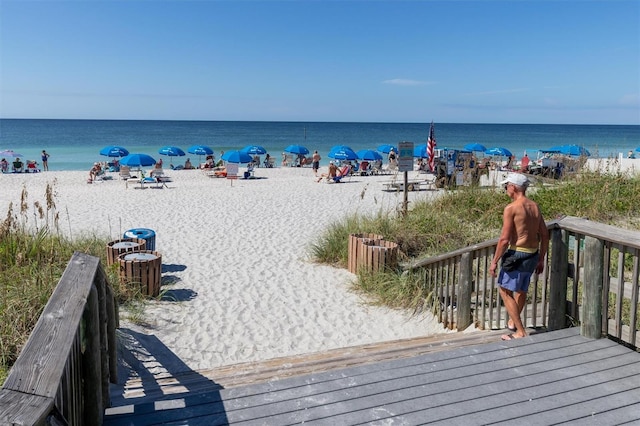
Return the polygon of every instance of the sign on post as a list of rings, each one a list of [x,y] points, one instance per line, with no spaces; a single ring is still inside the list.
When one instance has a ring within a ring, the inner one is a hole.
[[[237,179],[238,177],[238,164],[234,163],[227,163],[226,166],[227,175],[227,179]]]
[[[398,170],[402,172],[406,172],[413,171],[413,160],[414,142],[399,142],[398,147],[399,151],[398,160]]]

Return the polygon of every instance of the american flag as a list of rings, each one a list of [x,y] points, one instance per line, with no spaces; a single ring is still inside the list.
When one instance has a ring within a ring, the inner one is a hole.
[[[435,135],[434,124],[435,123],[431,122],[428,140],[427,145],[427,150],[428,162],[431,173],[434,171],[435,163],[435,152],[436,142]]]

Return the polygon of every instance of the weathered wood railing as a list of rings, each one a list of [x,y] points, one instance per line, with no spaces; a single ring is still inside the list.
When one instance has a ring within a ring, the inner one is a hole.
[[[530,327],[545,327],[550,330],[562,329],[571,324],[580,323],[582,334],[595,338],[610,335],[637,348],[639,292],[640,233],[573,217],[566,217],[546,223],[550,232],[550,248],[544,272],[532,277],[527,307],[523,314],[525,324]],[[405,265],[405,270],[417,273],[423,281],[426,291],[431,291],[439,320],[448,328],[462,330],[473,324],[481,329],[490,328],[497,329],[506,327],[506,311],[500,302],[495,279],[487,273],[497,244],[496,239],[453,252],[416,261]]]
[[[71,259],[28,340],[11,370],[0,392],[0,424],[38,425],[51,424],[80,425],[101,425],[105,409],[109,406],[109,381],[117,379],[117,358],[115,330],[117,326],[117,309],[112,292],[98,258],[77,252]]]

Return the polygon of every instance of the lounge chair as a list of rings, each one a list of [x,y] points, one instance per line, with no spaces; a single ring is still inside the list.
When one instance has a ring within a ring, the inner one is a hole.
[[[27,167],[25,171],[25,172],[30,173],[36,173],[40,172],[40,170],[37,166],[37,165],[36,161],[32,160],[27,160]]]
[[[359,167],[357,171],[361,176],[366,176],[371,175],[372,171],[371,168],[371,164],[367,161],[362,161],[359,165]]]
[[[340,169],[338,173],[335,177],[331,178],[331,181],[335,183],[340,183],[345,176],[350,176],[351,169],[351,165],[346,165],[341,168]]]
[[[133,178],[133,177],[130,173],[130,167],[128,166],[121,166],[119,172],[120,179],[127,180]]]

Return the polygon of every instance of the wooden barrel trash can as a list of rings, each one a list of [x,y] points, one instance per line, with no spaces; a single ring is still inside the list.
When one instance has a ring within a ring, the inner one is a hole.
[[[109,242],[106,247],[107,253],[107,265],[109,266],[117,262],[118,256],[124,253],[146,250],[146,240],[138,238],[126,238]]]
[[[120,280],[125,285],[139,285],[142,294],[153,297],[157,297],[160,292],[162,258],[160,253],[150,250],[125,253],[119,255],[118,260],[120,267]]]
[[[348,242],[348,268],[349,272],[353,273],[357,273],[358,265],[358,259],[363,250],[363,246],[362,245],[364,241],[372,242],[383,241],[383,236],[377,234],[369,233],[359,233],[357,234],[350,234]]]
[[[398,255],[399,249],[397,244],[391,241],[379,240],[375,241],[371,240],[362,242],[362,249],[358,257],[357,268],[362,268],[367,271],[372,272],[384,271],[390,269],[395,269],[398,265]]]

